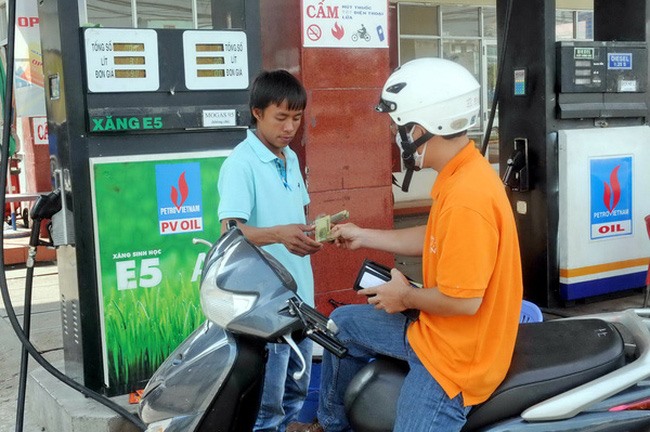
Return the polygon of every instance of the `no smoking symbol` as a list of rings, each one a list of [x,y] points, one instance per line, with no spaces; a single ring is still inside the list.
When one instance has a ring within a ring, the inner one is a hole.
[[[315,41],[319,40],[320,39],[322,35],[322,31],[320,27],[315,24],[311,24],[307,29],[307,36],[310,40]]]

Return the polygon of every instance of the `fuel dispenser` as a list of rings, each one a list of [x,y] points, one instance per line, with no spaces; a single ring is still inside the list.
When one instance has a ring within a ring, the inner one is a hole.
[[[194,237],[215,241],[219,234],[217,182],[220,166],[231,149],[244,138],[249,121],[248,86],[261,67],[259,0],[212,1],[212,29],[98,28],[84,21],[84,2],[46,0],[39,3],[53,185],[62,191],[63,210],[52,218],[60,279],[66,374],[90,388],[111,396],[140,389],[169,352],[202,321],[198,297],[198,280],[206,247],[191,243]]]
[[[502,86],[499,92],[499,146],[501,173],[508,188],[519,232],[526,298],[545,306],[567,305],[576,300],[643,286],[649,251],[644,238],[643,217],[650,212],[650,132],[648,124],[648,43],[645,27],[648,8],[646,1],[609,2],[594,0],[594,41],[555,41],[555,23],[556,5],[554,0],[533,0],[522,3],[510,0],[497,0],[497,15],[500,39],[505,45]]]

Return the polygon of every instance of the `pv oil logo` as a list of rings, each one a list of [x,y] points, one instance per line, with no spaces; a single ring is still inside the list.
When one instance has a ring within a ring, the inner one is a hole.
[[[598,239],[632,234],[632,164],[633,160],[631,156],[619,157],[591,159],[590,164],[591,182],[590,191],[591,203],[591,239]]]
[[[156,165],[156,178],[159,230],[161,235],[203,231],[202,199],[200,165],[197,161],[193,163],[167,164]]]

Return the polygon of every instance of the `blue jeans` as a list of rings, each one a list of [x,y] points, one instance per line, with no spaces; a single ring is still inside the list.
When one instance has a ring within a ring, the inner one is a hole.
[[[254,431],[284,432],[289,422],[295,421],[307,396],[310,378],[313,342],[309,339],[305,339],[297,345],[306,360],[306,370],[303,376],[298,380],[293,378],[293,373],[299,371],[302,365],[296,353],[286,344],[267,344],[269,352],[266,368],[261,405],[255,425]]]
[[[327,432],[351,431],[350,425],[347,420],[343,401],[346,388],[357,372],[378,354],[389,356],[407,361],[410,367],[398,400],[396,422],[393,430],[398,432],[459,431],[465,423],[469,407],[463,407],[462,394],[450,399],[417,357],[406,339],[406,330],[410,321],[402,314],[388,314],[369,305],[348,305],[336,309],[330,316],[339,328],[338,338],[346,345],[349,351],[345,358],[339,359],[327,351],[323,353],[319,407],[317,415],[320,423]]]

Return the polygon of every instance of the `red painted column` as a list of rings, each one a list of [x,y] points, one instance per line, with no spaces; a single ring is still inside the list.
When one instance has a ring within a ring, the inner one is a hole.
[[[22,123],[23,139],[21,146],[24,153],[24,158],[22,162],[27,185],[21,185],[21,193],[38,193],[42,192],[47,193],[52,191],[52,187],[50,173],[50,159],[48,142],[47,125],[46,117],[27,117],[21,119]],[[45,224],[42,224],[40,232],[40,236],[46,239],[49,235]],[[35,203],[32,201],[29,208]]]
[[[312,202],[309,209],[309,218],[313,219],[320,214],[332,214],[344,209],[350,211],[350,221],[362,226],[389,230],[393,225],[393,202],[391,180],[392,151],[388,116],[376,113],[374,107],[378,102],[383,84],[390,73],[389,49],[351,48],[304,48],[301,41],[301,0],[265,0],[261,2],[263,64],[265,69],[285,68],[300,78],[308,92],[308,102],[301,135],[291,146],[299,155]],[[367,250],[350,251],[340,250],[332,245],[326,245],[325,249],[312,257],[315,279],[317,308],[328,314],[332,309],[332,302],[355,303],[362,301],[351,288],[363,260],[369,258],[392,267],[395,260],[391,254]]]
[[[23,137],[22,148],[25,156],[23,163],[26,175],[26,185],[22,185],[22,192],[28,193],[49,192],[52,190],[50,174],[50,162],[47,129],[47,121],[39,121],[46,118],[29,117],[21,118],[22,124]]]

